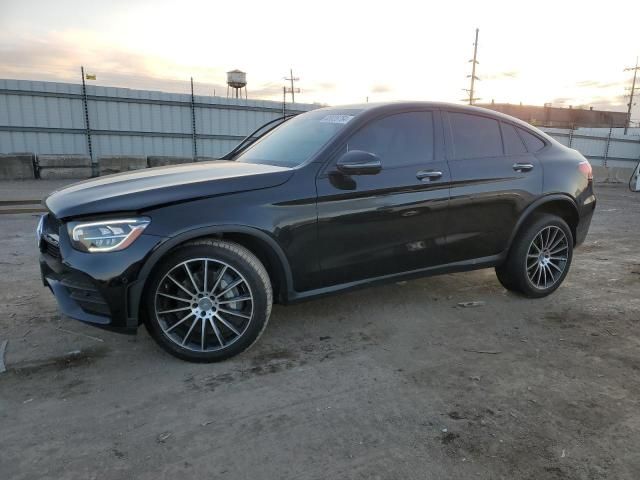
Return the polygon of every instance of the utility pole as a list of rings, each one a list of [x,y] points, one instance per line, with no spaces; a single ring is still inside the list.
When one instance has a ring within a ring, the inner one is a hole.
[[[193,76],[190,80],[191,90],[191,103],[192,137],[193,161],[196,162],[198,154],[197,151],[197,136],[195,108],[195,102],[194,89]]]
[[[628,106],[627,119],[624,131],[624,135],[626,135],[629,127],[631,123],[631,116],[634,96],[635,92],[637,75],[638,70],[640,70],[640,66],[638,64],[638,58],[637,56],[635,67],[624,68],[624,71],[632,71],[634,72],[630,94]]]
[[[287,89],[284,85],[283,88],[283,93],[282,112],[282,117],[284,118],[286,115],[286,97]]]
[[[476,65],[480,63],[477,60],[478,37],[480,29],[476,28],[475,35],[474,50],[473,59],[468,61],[472,64],[472,71],[471,75],[468,75],[467,78],[470,78],[470,87],[468,90],[464,89],[468,92],[468,100],[469,105],[473,105],[474,102],[480,98],[474,98],[475,81],[480,79],[476,75]]]
[[[291,86],[290,89],[287,89],[287,92],[291,93],[292,103],[295,103],[295,93],[300,93],[300,89],[299,88],[295,88],[295,86],[294,82],[301,80],[297,77],[294,77],[293,74],[292,69],[290,69],[290,77],[284,77],[284,80],[289,81],[291,82]]]
[[[88,106],[88,102],[86,89],[85,78],[85,73],[84,68],[85,67],[81,66],[82,86],[82,95],[84,111],[85,119],[85,129],[88,151],[89,157],[93,165],[93,154],[91,132],[89,117]],[[89,77],[95,79],[95,75]]]

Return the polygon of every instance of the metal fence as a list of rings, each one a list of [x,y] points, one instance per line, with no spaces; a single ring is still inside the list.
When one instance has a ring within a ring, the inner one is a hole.
[[[541,128],[548,134],[563,144],[581,152],[593,165],[607,167],[634,168],[640,159],[640,128],[630,128],[628,134],[624,136],[622,128],[581,128],[572,130],[552,128]]]
[[[229,151],[243,138],[264,123],[283,115],[283,104],[279,102],[255,100],[248,100],[87,85],[85,90],[78,84],[0,79],[0,153],[27,152],[38,154],[90,154],[94,162],[99,156],[114,155],[130,155],[196,157],[218,157]],[[632,168],[640,158],[640,129],[631,129],[628,135],[623,135],[622,129],[583,128],[575,130],[544,128],[542,129],[562,143],[583,153],[594,165],[615,167]],[[308,111],[319,107],[314,104],[288,104],[287,113]]]
[[[38,154],[90,154],[93,160],[102,155],[162,155],[188,157],[218,157],[227,152],[243,138],[264,123],[283,115],[283,104],[279,102],[225,98],[87,85],[85,90],[77,84],[0,79],[0,153],[31,152]],[[318,108],[318,104],[286,104],[287,113],[301,112]]]

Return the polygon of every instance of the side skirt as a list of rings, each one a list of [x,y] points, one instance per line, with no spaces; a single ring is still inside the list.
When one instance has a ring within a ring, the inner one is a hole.
[[[302,292],[289,291],[286,304],[292,304],[307,300],[340,292],[344,292],[372,286],[380,285],[403,280],[408,280],[443,274],[461,272],[493,267],[499,265],[506,258],[506,251],[496,255],[431,267],[366,279],[321,288]]]

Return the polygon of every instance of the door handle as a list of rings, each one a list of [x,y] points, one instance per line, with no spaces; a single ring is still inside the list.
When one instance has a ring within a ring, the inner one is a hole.
[[[442,173],[441,171],[429,170],[421,170],[416,173],[416,178],[420,180],[429,180],[429,181],[438,179],[442,177]]]
[[[534,167],[534,165],[529,163],[516,163],[512,165],[514,171],[525,172],[531,171]]]

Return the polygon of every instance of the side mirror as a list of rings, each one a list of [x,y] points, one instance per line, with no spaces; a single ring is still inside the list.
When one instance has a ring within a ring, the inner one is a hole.
[[[378,174],[382,168],[381,159],[375,154],[359,150],[353,150],[345,153],[339,158],[336,165],[339,172],[348,175],[373,175]]]

